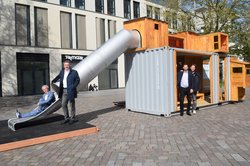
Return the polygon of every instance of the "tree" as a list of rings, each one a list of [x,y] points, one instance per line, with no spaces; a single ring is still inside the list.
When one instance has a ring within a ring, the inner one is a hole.
[[[230,53],[239,55],[245,57],[246,60],[250,60],[250,11],[250,0],[182,0],[180,4],[180,0],[161,0],[159,1],[162,5],[166,6],[166,10],[164,12],[164,16],[169,23],[172,23],[168,20],[173,20],[173,13],[177,13],[177,18],[179,21],[177,31],[194,31],[196,32],[200,30],[201,27],[197,27],[196,22],[203,22],[203,31],[199,31],[204,34],[215,32],[223,32],[229,34],[229,41],[233,44],[230,48]]]

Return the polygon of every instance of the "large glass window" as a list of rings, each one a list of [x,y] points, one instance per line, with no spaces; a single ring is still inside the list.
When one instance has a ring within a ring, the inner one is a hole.
[[[49,85],[49,55],[47,54],[24,53],[17,53],[17,70],[18,90],[18,94],[21,95],[29,95],[40,94],[42,93],[41,89],[42,85],[46,85],[45,84]]]
[[[61,12],[61,40],[62,48],[72,48],[72,27],[71,14],[69,13]]]
[[[77,38],[76,42],[77,40],[76,46],[77,44],[77,49],[86,49],[86,20],[85,16],[80,15],[76,15],[76,40]]]
[[[135,1],[133,2],[134,14],[134,18],[140,18],[140,3]]]
[[[30,17],[29,6],[22,5],[16,4],[15,7],[15,19],[16,37],[16,44],[19,45],[30,45]]]
[[[130,0],[124,0],[124,17],[128,19],[131,19],[131,9]]]
[[[96,40],[97,44],[96,42],[97,47],[100,47],[105,41],[105,19],[100,18],[96,18],[96,38],[97,36]]]
[[[95,2],[96,12],[103,13],[104,13],[104,0],[95,0]]]
[[[47,9],[37,8],[35,8],[35,45],[38,46],[47,47],[48,45],[48,18]]]
[[[81,9],[85,9],[85,0],[75,0],[75,7]]]
[[[108,3],[107,7],[108,5],[108,14],[113,15],[115,15],[115,0],[109,0],[107,1]]]
[[[102,71],[98,76],[98,78],[99,90],[112,89],[118,88],[118,73],[117,64],[113,64],[111,65]]]
[[[147,4],[147,17],[149,18],[153,18],[153,10],[152,6],[148,6]]]

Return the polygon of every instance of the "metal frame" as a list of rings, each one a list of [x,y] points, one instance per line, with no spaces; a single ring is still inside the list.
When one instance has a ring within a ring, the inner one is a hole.
[[[231,76],[230,71],[231,70],[230,61],[231,60],[230,56],[227,56],[226,59],[226,78],[227,78],[226,82],[227,86],[226,85],[227,89],[226,88],[227,95],[227,99],[225,100],[231,101],[231,80],[230,82],[231,77],[229,76]]]
[[[215,55],[215,52],[212,56],[212,75],[213,77],[209,79],[213,79],[212,93],[213,95],[212,94],[213,98],[212,97],[213,101],[210,102],[213,103],[218,103],[219,101],[219,94],[218,96],[220,88],[219,79],[219,57],[217,53]]]

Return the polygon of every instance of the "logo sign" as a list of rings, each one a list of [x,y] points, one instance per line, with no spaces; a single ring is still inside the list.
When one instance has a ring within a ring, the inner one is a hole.
[[[62,57],[63,61],[66,60],[75,61],[79,61],[83,60],[86,56],[80,55],[63,55]]]
[[[85,58],[81,56],[71,56],[67,55],[66,54],[65,59],[72,61],[73,60],[83,60]]]

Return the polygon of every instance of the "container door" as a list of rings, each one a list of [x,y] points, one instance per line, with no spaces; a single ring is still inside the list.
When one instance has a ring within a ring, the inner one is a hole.
[[[243,100],[245,97],[245,74],[243,66],[244,66],[243,64],[232,62],[230,62],[230,71],[231,89],[231,99],[232,101],[236,101]]]

